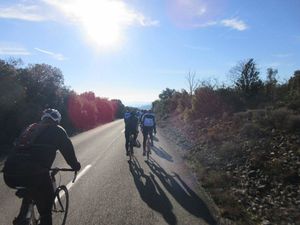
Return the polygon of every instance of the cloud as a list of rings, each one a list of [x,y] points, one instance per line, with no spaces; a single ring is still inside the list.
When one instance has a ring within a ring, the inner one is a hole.
[[[248,26],[244,21],[240,20],[236,19],[238,18],[234,18],[232,19],[225,19],[220,22],[221,24],[222,25],[226,27],[230,27],[231,28],[239,31],[243,31],[247,29],[248,29]]]
[[[144,15],[140,14],[135,14],[136,19],[135,19],[138,23],[140,25],[145,27],[150,26],[157,26],[161,23],[157,20],[153,20],[149,18],[146,18]]]
[[[50,51],[45,50],[38,48],[34,48],[35,50],[50,56],[57,60],[62,61],[68,59],[61,54],[59,53],[54,53]]]
[[[278,67],[282,65],[282,63],[278,62],[268,62],[270,63],[266,63],[265,66],[265,67],[269,68],[270,67],[274,68]]]
[[[186,44],[185,43],[184,47],[191,49],[203,51],[209,51],[212,49],[208,47],[198,46]]]
[[[37,22],[51,20],[60,21],[58,18],[58,13],[61,13],[73,22],[75,23],[80,21],[78,14],[78,10],[90,10],[91,13],[96,12],[101,13],[101,6],[109,4],[114,7],[109,9],[116,9],[123,12],[120,18],[123,22],[129,24],[127,25],[137,24],[141,26],[159,26],[159,20],[153,20],[145,16],[141,13],[135,10],[129,8],[127,4],[123,1],[119,0],[110,1],[112,0],[42,0],[37,3],[35,1],[26,1],[22,0],[23,3],[13,4],[9,6],[0,6],[0,18],[11,19],[16,19],[28,21]],[[84,6],[81,8],[76,8],[77,5]],[[31,3],[35,2],[35,4]]]
[[[9,45],[2,44],[1,46],[0,44],[0,55],[4,55],[17,56],[24,56],[32,54],[29,51],[22,47],[18,47]]]
[[[203,28],[213,26],[218,25],[218,22],[216,21],[209,21],[205,23],[195,24],[193,24],[192,27],[197,28]]]
[[[276,54],[271,55],[278,58],[287,58],[293,55],[294,54],[288,53],[280,53]]]
[[[153,20],[145,16],[141,13],[135,10],[130,8],[124,1],[118,0],[65,0],[43,0],[44,3],[55,8],[69,18],[72,22],[84,22],[81,20],[86,20],[88,16],[90,21],[90,17],[99,18],[103,18],[100,14],[111,14],[110,18],[117,19],[119,23],[122,23],[128,25],[138,24],[142,26],[157,26],[160,22],[157,20]],[[104,21],[107,22],[112,22],[110,21]]]
[[[6,7],[0,7],[0,18],[11,19],[16,19],[29,21],[33,21],[37,22],[46,20],[47,18],[43,12],[43,11],[40,6],[36,5],[31,5],[17,4],[15,5],[14,5]]]

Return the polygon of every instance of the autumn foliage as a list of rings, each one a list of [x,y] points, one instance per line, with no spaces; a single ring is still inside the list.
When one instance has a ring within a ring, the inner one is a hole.
[[[112,121],[117,118],[122,118],[125,107],[119,99],[111,100],[101,97],[96,97],[93,92],[87,92],[78,94],[69,88],[65,86],[63,74],[58,68],[45,64],[33,64],[26,66],[22,66],[22,61],[5,61],[0,59],[0,156],[1,154],[1,146],[6,145],[11,145],[16,137],[19,135],[22,129],[32,123],[40,120],[42,112],[45,108],[54,108],[59,110],[62,115],[62,119],[61,124],[70,135],[76,133],[93,128],[99,125]]]
[[[82,130],[86,130],[94,127],[98,125],[113,121],[117,110],[117,105],[115,101],[111,101],[105,98],[96,97],[93,92],[88,92],[78,95],[74,94],[69,97],[68,104],[68,114],[71,121],[74,126],[78,129]]]

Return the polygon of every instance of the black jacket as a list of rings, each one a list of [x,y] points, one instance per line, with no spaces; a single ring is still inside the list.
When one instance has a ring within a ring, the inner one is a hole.
[[[16,146],[11,155],[7,159],[5,163],[3,171],[8,174],[36,174],[44,172],[51,168],[56,156],[56,151],[59,150],[72,169],[79,170],[80,168],[80,164],[77,160],[72,143],[65,130],[61,126],[51,123],[39,123],[38,126],[44,126],[41,132],[37,136],[34,141],[31,145],[26,147],[22,147]]]

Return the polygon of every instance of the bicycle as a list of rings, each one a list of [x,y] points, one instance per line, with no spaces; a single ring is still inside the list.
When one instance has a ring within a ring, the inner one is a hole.
[[[56,185],[56,181],[55,176],[58,172],[63,171],[74,171],[74,177],[72,181],[74,183],[76,179],[77,173],[77,172],[72,169],[64,168],[53,168],[51,169],[50,170],[50,177],[52,181],[53,187],[55,191],[52,212],[54,213],[53,220],[54,218],[56,222],[55,224],[61,225],[65,225],[67,217],[69,204],[69,196],[67,187],[64,185]],[[35,203],[33,199],[30,199],[30,204],[29,204],[25,218],[19,220],[23,222],[20,224],[33,225],[38,225],[40,221]],[[16,195],[21,198],[26,197],[24,196],[28,197],[26,192],[26,188],[24,187],[19,187],[15,188],[17,189]]]

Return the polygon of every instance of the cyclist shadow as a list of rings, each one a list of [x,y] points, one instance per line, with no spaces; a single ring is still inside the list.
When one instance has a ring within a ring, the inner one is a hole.
[[[156,155],[170,162],[173,162],[172,156],[166,152],[163,148],[159,147],[159,148],[155,146],[152,146],[153,153],[154,151]]]
[[[155,179],[154,175],[151,172],[150,175],[146,175],[140,165],[137,159],[134,156],[133,160],[128,162],[130,171],[133,176],[135,184],[142,200],[151,208],[161,214],[166,222],[170,225],[176,225],[177,221],[176,217],[172,211],[173,207],[170,201],[164,192]]]
[[[181,206],[191,214],[206,221],[209,224],[217,224],[215,220],[212,216],[207,206],[195,192],[183,181],[177,173],[173,175],[168,174],[152,157],[151,159],[146,162],[151,170],[159,179],[164,186],[167,191],[172,195]]]

